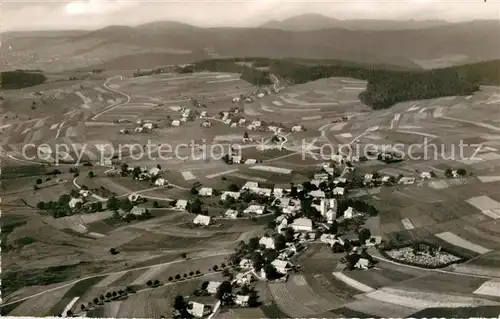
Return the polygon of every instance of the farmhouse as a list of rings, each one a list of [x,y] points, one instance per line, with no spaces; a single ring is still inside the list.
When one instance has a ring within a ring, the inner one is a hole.
[[[147,212],[146,208],[142,207],[140,207],[134,206],[130,212],[130,214],[137,216],[140,216],[146,213]]]
[[[238,125],[244,125],[246,123],[246,119],[245,118],[241,118],[240,120],[239,118]]]
[[[256,96],[259,98],[263,98],[265,95],[265,93],[260,93]]]
[[[167,184],[167,180],[163,178],[158,178],[159,179],[156,179],[154,184],[156,185],[154,186],[163,186]]]
[[[202,111],[200,114],[200,118],[203,118],[207,116],[207,111]]]
[[[325,193],[323,191],[319,190],[314,190],[310,192],[309,191],[309,195],[315,198],[325,198]]]
[[[277,259],[275,259],[271,264],[275,267],[278,273],[283,274],[287,274],[288,271],[290,267],[289,262],[283,260]]]
[[[175,204],[176,209],[181,210],[186,210],[187,206],[187,200],[184,200],[180,199],[182,200],[177,200],[176,205]]]
[[[415,182],[415,178],[413,177],[402,177],[398,182],[398,184],[402,184],[407,185],[414,184]]]
[[[126,129],[120,129],[120,133],[123,134],[129,134],[129,131]]]
[[[201,126],[205,128],[208,128],[212,126],[211,122],[209,121],[206,121],[202,122]]]
[[[240,164],[242,161],[242,157],[240,156],[231,156],[231,161],[236,164]]]
[[[202,187],[199,191],[198,194],[201,196],[212,196],[213,194],[213,189],[211,188],[206,187]]]
[[[211,307],[207,305],[205,305],[201,303],[190,301],[187,307],[187,312],[197,318],[202,318],[202,317],[210,315],[211,311]]]
[[[254,120],[256,121],[252,121],[251,125],[255,127],[260,127],[262,126],[262,122],[258,120]]]
[[[130,194],[128,197],[129,201],[134,202],[138,201],[140,199],[140,195],[133,193],[134,194]]]
[[[267,249],[275,249],[274,239],[273,238],[264,236],[259,240],[259,244],[263,246]]]
[[[244,190],[248,190],[256,192],[259,188],[259,186],[258,182],[255,182],[249,181],[245,183],[241,189]]]
[[[133,130],[135,131],[133,132],[140,133],[144,132],[144,128],[142,127],[137,127]]]
[[[294,221],[291,225],[292,228],[296,231],[312,231],[313,227],[312,222],[309,218],[299,218],[295,220]]]
[[[342,187],[335,187],[333,190],[333,195],[337,195],[342,196],[345,194],[345,189]]]
[[[232,100],[233,103],[236,103],[241,101],[241,98],[239,97],[234,97]]]
[[[389,183],[391,179],[391,176],[386,175],[382,177],[381,182],[385,184]]]
[[[193,223],[196,225],[202,225],[207,226],[210,224],[211,220],[212,219],[208,216],[203,215],[199,214],[194,218]]]
[[[180,126],[180,121],[178,120],[173,120],[171,123],[172,126]]]
[[[255,190],[255,194],[256,193],[260,195],[267,196],[267,197],[271,196],[272,192],[272,189],[266,188],[258,188]]]
[[[207,292],[211,294],[216,294],[219,287],[221,284],[221,282],[217,281],[210,281],[207,287]]]
[[[245,164],[250,164],[248,165],[255,164],[256,164],[257,160],[255,159],[246,159],[245,162]]]
[[[83,203],[83,200],[79,198],[71,198],[71,200],[69,202],[69,207],[73,209],[77,206],[78,203]]]
[[[274,187],[273,192],[274,197],[279,198],[283,197],[284,193],[284,190],[281,188],[275,188]]]
[[[243,212],[243,213],[248,214],[252,213],[254,214],[261,215],[263,214],[265,209],[264,206],[260,205],[250,205],[250,206],[246,208]]]
[[[247,307],[248,305],[249,296],[247,295],[236,295],[235,302],[235,304],[241,307]]]
[[[336,218],[336,213],[332,208],[325,213],[324,217],[329,224],[333,223],[333,222]]]
[[[224,213],[225,217],[229,218],[234,219],[238,218],[238,211],[230,209],[229,209]]]
[[[322,182],[324,181],[328,181],[329,175],[325,173],[318,173],[320,174],[315,174],[313,178],[318,181]]]
[[[374,176],[373,174],[365,174],[364,179],[364,185],[368,185],[368,184],[372,183]]]
[[[338,154],[334,154],[333,156],[332,154],[331,160],[337,163],[338,164],[343,164],[344,159],[342,155]]]
[[[338,177],[339,178],[335,178],[333,182],[335,185],[340,184],[344,184],[348,181],[347,180],[346,178]]]
[[[241,194],[238,192],[224,191],[221,196],[221,200],[225,200],[229,197],[234,198],[232,199],[237,199],[239,198]]]
[[[382,241],[382,238],[379,236],[371,236],[370,238],[365,241],[365,246],[371,246],[380,245]]]
[[[299,132],[303,131],[303,126],[301,125],[296,125],[292,127],[291,130],[293,132]]]

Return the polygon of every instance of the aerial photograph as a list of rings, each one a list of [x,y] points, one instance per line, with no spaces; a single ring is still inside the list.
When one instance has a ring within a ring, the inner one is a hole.
[[[237,319],[272,318],[500,318],[500,2],[491,0],[401,0],[397,1],[281,0],[56,0],[1,0],[0,5],[0,211],[1,274],[0,313],[2,317],[171,318]]]

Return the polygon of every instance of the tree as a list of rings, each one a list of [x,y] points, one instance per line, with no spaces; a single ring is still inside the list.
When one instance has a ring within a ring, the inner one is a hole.
[[[362,229],[361,229],[358,235],[358,237],[360,241],[361,244],[363,244],[371,237],[371,233],[369,229],[365,228],[364,228]]]
[[[230,184],[228,187],[228,190],[232,192],[238,192],[239,190],[239,189],[238,185],[233,183],[234,184]]]
[[[459,168],[461,169],[457,169],[457,173],[458,175],[463,177],[467,175],[467,173],[465,169],[463,168]]]
[[[271,262],[274,260],[278,257],[278,253],[277,250],[269,248],[263,251],[262,256],[266,262]]]
[[[157,280],[154,280],[153,284],[156,286],[158,286],[160,284],[159,280],[155,279]]]
[[[117,295],[117,292],[115,291],[112,292],[112,296],[114,299]]]
[[[183,275],[184,278],[187,278],[188,276],[185,272]]]
[[[153,204],[153,208],[158,208],[159,207],[159,203],[156,201],[154,201]]]
[[[174,278],[171,276],[169,276],[168,281],[173,281]]]
[[[66,312],[66,316],[69,317],[73,317],[73,312],[71,310],[67,310]]]
[[[105,300],[105,296],[102,294],[99,296],[100,300]]]
[[[187,253],[183,252],[182,254],[181,252],[181,258],[186,259],[187,257]]]
[[[97,304],[99,303],[99,299],[98,298],[94,298],[93,300],[94,304],[98,305]]]
[[[279,234],[275,236],[274,241],[275,249],[279,251],[285,248],[286,248],[286,241],[287,243],[285,236],[281,234]]]
[[[107,292],[105,296],[106,296],[107,299],[111,298],[112,294],[109,292]]]
[[[90,178],[94,178],[96,176],[94,172],[93,171],[89,171],[88,176]]]
[[[328,232],[331,234],[337,234],[338,230],[338,222],[335,220],[333,220],[333,221],[329,228]]]
[[[260,244],[259,243],[259,238],[257,237],[253,237],[251,238],[250,238],[247,245],[250,252],[252,252],[258,249],[259,249]]]
[[[271,280],[273,280],[279,278],[280,276],[275,267],[271,264],[265,264],[263,269],[266,275],[266,279]]]
[[[146,284],[148,285],[146,286],[150,286],[154,283],[150,280],[148,280]]]
[[[219,267],[217,266],[219,265],[214,265],[212,268],[213,271],[217,271]]]
[[[120,205],[119,201],[115,196],[111,197],[107,200],[107,204],[106,205],[109,210],[117,211],[119,209],[119,205]]]
[[[178,280],[181,278],[180,274],[176,274],[178,275],[175,275],[175,279]]]
[[[111,253],[109,254],[115,255],[119,253],[116,248],[110,248],[109,252]]]
[[[33,188],[34,191],[38,190],[40,188],[36,185],[34,185]]]
[[[81,308],[82,311],[85,311],[86,309],[86,307],[83,303],[80,308]]]
[[[260,302],[258,300],[258,296],[256,291],[254,290],[252,290],[249,295],[248,304],[249,307],[256,307],[260,306]]]
[[[449,168],[447,168],[444,173],[444,176],[447,178],[452,178],[453,176],[452,170]]]
[[[189,276],[193,276],[194,274],[193,270],[192,272],[191,270],[189,273]]]
[[[42,184],[43,180],[42,182],[42,178],[41,180],[40,178],[36,180],[36,183],[37,185]]]
[[[243,137],[244,139],[248,139],[249,137],[249,136],[248,132],[244,132],[244,136]]]
[[[209,282],[208,281],[204,281],[203,283],[202,281],[201,288],[202,290],[206,290],[208,286]]]
[[[45,203],[43,202],[38,202],[37,204],[37,208],[40,210],[44,210],[45,208]]]
[[[174,300],[174,306],[173,304],[174,309],[182,313],[186,310],[186,304],[184,300],[183,296],[179,295],[177,295]]]
[[[223,281],[217,290],[216,296],[223,304],[227,302],[231,296],[232,292],[232,287],[230,282],[228,281]]]

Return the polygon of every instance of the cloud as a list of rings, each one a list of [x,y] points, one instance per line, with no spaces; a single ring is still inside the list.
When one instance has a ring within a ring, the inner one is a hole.
[[[92,0],[88,0],[86,1],[72,1],[65,6],[64,10],[66,14],[73,15],[84,15],[107,14],[122,10],[127,7],[134,6],[140,3],[136,2],[128,1],[127,2],[121,1],[114,1]]]

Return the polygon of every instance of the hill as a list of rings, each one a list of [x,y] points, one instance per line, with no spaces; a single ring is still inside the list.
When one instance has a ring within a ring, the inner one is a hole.
[[[22,37],[19,33],[14,37],[7,38],[1,49],[7,64],[4,69],[34,68],[47,70],[58,69],[71,69],[109,64],[119,69],[131,69],[142,68],[141,63],[152,64],[144,58],[134,59],[133,56],[156,55],[155,60],[162,55],[169,56],[160,60],[160,66],[171,60],[171,64],[192,62],[199,59],[248,56],[276,58],[330,59],[377,65],[392,65],[400,67],[418,69],[425,65],[427,60],[440,60],[439,65],[446,66],[478,62],[500,58],[500,29],[495,21],[474,21],[415,30],[380,31],[364,30],[349,30],[336,28],[298,32],[259,28],[200,28],[176,22],[159,22],[133,27],[113,26],[85,33],[77,32],[41,37]]]
[[[273,20],[267,22],[260,26],[261,28],[274,29],[278,29],[286,31],[308,31],[335,28],[341,28],[351,30],[370,30],[374,31],[387,30],[406,30],[428,28],[450,24],[443,20],[412,20],[404,21],[368,19],[363,19],[341,20],[332,18],[319,14],[305,14],[303,15],[295,16],[281,21]]]

